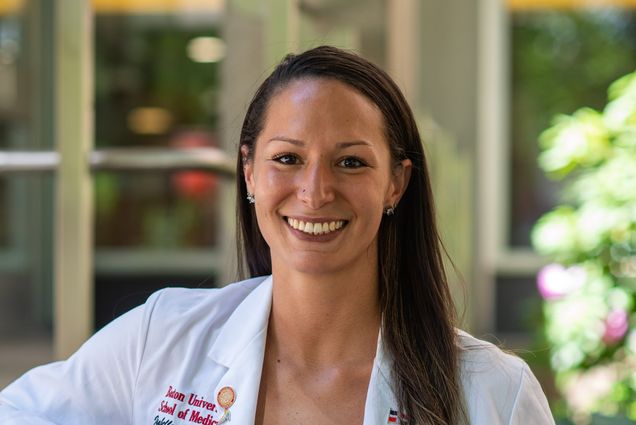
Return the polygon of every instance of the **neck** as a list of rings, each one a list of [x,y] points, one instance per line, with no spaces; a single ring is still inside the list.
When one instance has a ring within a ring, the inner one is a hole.
[[[295,272],[286,267],[278,267],[273,261],[273,299],[268,334],[268,342],[280,356],[287,357],[294,362],[309,365],[320,365],[366,361],[374,358],[381,319],[378,295],[377,264],[367,264],[359,270],[340,271],[327,274],[307,274]]]

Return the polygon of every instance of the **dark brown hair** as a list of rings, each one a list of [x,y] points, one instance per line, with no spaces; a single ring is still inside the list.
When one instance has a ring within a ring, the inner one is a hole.
[[[393,378],[400,407],[409,417],[409,424],[451,425],[465,420],[459,374],[458,348],[456,342],[455,313],[443,265],[443,251],[437,229],[429,174],[419,133],[411,110],[398,87],[384,71],[358,55],[328,46],[321,46],[297,55],[289,54],[259,87],[248,108],[240,136],[240,146],[247,146],[251,156],[257,138],[262,130],[269,100],[280,90],[292,81],[307,78],[321,78],[334,79],[349,85],[370,99],[382,112],[392,159],[397,162],[408,157],[413,165],[409,184],[393,216],[383,216],[378,237],[379,296],[382,313],[382,335],[384,347],[393,359]],[[243,255],[251,276],[271,274],[271,260],[269,248],[258,227],[254,210],[246,200],[247,191],[243,170],[243,159],[239,148],[237,163],[237,192],[239,275],[247,277],[242,263]]]

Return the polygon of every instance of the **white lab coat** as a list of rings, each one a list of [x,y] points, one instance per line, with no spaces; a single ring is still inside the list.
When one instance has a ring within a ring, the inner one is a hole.
[[[248,425],[254,423],[272,294],[272,277],[251,279],[219,289],[165,289],[153,294],[145,304],[120,317],[97,333],[67,360],[39,367],[28,372],[0,393],[0,425],[66,425],[137,424],[166,425],[189,424],[218,425],[224,416],[228,425]],[[462,383],[469,417],[472,425],[525,424],[541,425],[554,423],[541,388],[525,363],[518,358],[505,354],[493,346],[460,332],[465,351],[462,355]],[[386,424],[399,414],[391,380],[391,362],[379,341],[365,406],[364,425]],[[225,411],[217,399],[218,392],[225,387],[232,389],[236,400]]]

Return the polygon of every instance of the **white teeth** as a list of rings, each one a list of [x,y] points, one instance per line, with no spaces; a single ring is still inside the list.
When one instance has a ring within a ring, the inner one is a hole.
[[[293,228],[312,235],[325,234],[338,230],[343,227],[345,222],[341,220],[319,223],[306,222],[292,218],[287,217],[288,224]]]

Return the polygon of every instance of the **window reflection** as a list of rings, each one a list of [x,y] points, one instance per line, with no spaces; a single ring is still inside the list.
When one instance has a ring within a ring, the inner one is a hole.
[[[19,79],[18,67],[21,61],[22,18],[20,5],[16,2],[8,2],[0,6],[0,150],[14,147],[20,143],[20,132],[24,125],[23,121],[26,114],[26,106],[19,95],[22,88]],[[0,249],[8,249],[10,240],[9,229],[9,185],[5,179],[0,179]]]
[[[204,172],[196,171],[184,171],[173,173],[157,173],[125,174],[99,173],[95,176],[96,216],[95,234],[98,245],[104,248],[130,247],[131,246],[167,249],[177,249],[181,247],[211,247],[217,242],[218,202],[218,177]]]
[[[8,225],[8,210],[7,187],[5,179],[0,179],[0,249],[4,249],[8,246],[9,242]]]
[[[225,54],[225,46],[219,32],[220,8],[209,9],[158,11],[152,8],[134,8],[135,1],[123,9],[107,9],[107,2],[96,1],[95,6],[95,148],[126,146],[187,148],[194,147],[218,147],[220,64]],[[215,244],[218,209],[217,177],[197,170],[168,174],[137,174],[124,176],[102,173],[96,174],[96,244],[98,248],[109,247],[166,248],[210,247]]]

